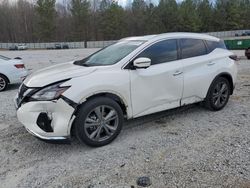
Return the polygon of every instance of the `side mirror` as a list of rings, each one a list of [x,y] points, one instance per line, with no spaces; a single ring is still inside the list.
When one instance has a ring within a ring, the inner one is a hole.
[[[138,58],[133,61],[133,66],[136,68],[145,68],[145,69],[149,67],[150,67],[151,63],[151,59],[142,57],[140,58]]]

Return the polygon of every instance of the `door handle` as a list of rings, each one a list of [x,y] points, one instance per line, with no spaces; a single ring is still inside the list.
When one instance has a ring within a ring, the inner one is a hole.
[[[173,76],[177,76],[183,73],[182,71],[176,71],[173,75]]]
[[[211,66],[215,64],[214,62],[210,62],[206,64],[209,66]]]

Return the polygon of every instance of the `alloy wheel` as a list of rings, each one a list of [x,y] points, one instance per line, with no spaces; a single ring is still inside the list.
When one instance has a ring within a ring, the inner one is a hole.
[[[118,115],[116,111],[113,107],[106,105],[101,105],[90,111],[90,112],[85,120],[84,125],[84,130],[89,139],[99,142],[104,141],[110,138],[116,131],[118,126],[119,120]]]
[[[6,82],[4,78],[0,77],[0,91],[4,90],[4,89],[6,86]]]
[[[212,96],[213,102],[213,104],[218,108],[222,107],[227,101],[229,94],[229,90],[228,85],[224,82],[218,82],[215,87],[213,93],[213,98]]]

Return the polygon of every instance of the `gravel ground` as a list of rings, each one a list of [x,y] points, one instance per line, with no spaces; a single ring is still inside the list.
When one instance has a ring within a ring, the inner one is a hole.
[[[17,91],[18,85],[11,86],[8,90],[0,94],[0,187],[75,187],[104,188],[108,187],[117,188],[130,188],[137,187],[136,182],[138,177],[145,176],[149,177],[152,183],[151,188],[180,187],[250,187],[250,61],[241,60],[239,66],[239,80],[234,94],[223,111],[211,112],[198,105],[192,105],[177,109],[159,113],[127,122],[120,136],[112,144],[99,148],[91,148],[80,144],[76,139],[69,145],[60,145],[44,143],[30,135],[17,120],[12,100]],[[80,58],[94,51],[94,49],[84,50],[36,51],[14,52],[1,51],[0,54],[12,57],[21,56],[29,69],[36,70],[47,65]]]

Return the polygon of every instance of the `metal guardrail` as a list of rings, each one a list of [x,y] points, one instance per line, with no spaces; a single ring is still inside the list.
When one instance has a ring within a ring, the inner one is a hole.
[[[30,49],[43,49],[54,48],[55,46],[55,44],[60,44],[62,47],[65,43],[66,44],[70,47],[69,48],[75,49],[76,48],[86,48],[84,47],[91,48],[102,48],[112,44],[116,42],[117,41],[114,40],[110,41],[91,41],[83,42],[85,41],[79,42],[62,42],[44,43],[23,43]],[[236,37],[237,39],[236,35],[240,36],[245,33],[248,32],[250,32],[250,30],[237,30],[233,31],[227,31],[217,32],[213,32],[205,33],[222,39],[232,38],[231,39]],[[0,43],[0,49],[8,49],[12,46],[14,45],[18,45],[20,43]]]

